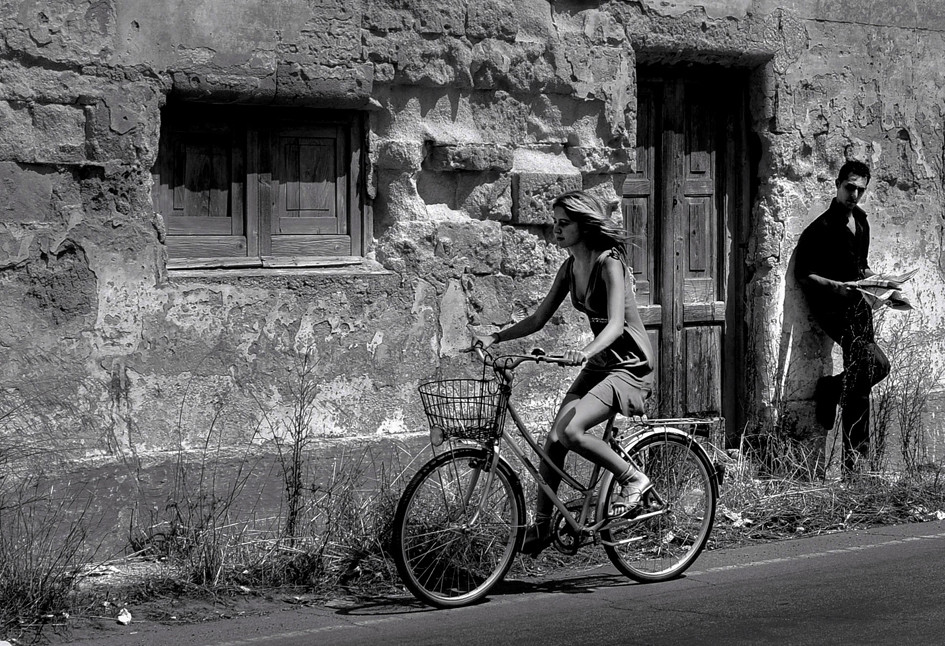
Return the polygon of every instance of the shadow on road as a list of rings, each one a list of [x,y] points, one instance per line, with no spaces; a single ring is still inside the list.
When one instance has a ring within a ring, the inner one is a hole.
[[[524,594],[543,593],[592,594],[596,588],[628,584],[628,578],[617,574],[594,574],[583,576],[573,576],[566,578],[560,578],[537,580],[506,580],[491,591],[490,596],[494,597]]]
[[[530,594],[556,593],[575,594],[589,594],[595,592],[597,588],[628,584],[628,578],[615,574],[608,575],[600,574],[584,576],[572,576],[567,578],[506,580],[495,587],[485,599],[476,605],[488,604],[490,599]],[[405,595],[380,599],[354,601],[344,607],[336,609],[336,614],[344,616],[378,616],[437,611],[437,609],[426,605],[410,596]]]

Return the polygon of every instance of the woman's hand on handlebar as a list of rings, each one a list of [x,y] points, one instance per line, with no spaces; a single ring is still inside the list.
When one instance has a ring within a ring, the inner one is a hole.
[[[487,335],[474,335],[473,340],[473,348],[479,348],[483,350],[487,349],[496,343],[496,336],[492,333]]]
[[[587,355],[581,350],[570,349],[561,353],[562,358],[570,365],[578,366],[584,364],[587,360]]]

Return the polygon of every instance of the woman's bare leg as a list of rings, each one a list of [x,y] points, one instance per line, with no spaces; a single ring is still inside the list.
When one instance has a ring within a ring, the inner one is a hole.
[[[582,398],[571,396],[564,401],[555,420],[551,434],[569,450],[573,450],[586,459],[619,476],[625,473],[630,465],[610,448],[609,444],[599,437],[587,431],[608,419],[614,414],[614,410],[593,396],[588,395]]]
[[[561,469],[563,465],[568,451],[572,450],[591,462],[611,471],[616,476],[620,477],[626,474],[632,466],[614,452],[607,443],[595,435],[587,433],[590,429],[611,417],[614,411],[595,397],[589,396],[582,398],[569,393],[563,401],[545,443],[545,450],[552,462]],[[540,522],[550,518],[555,506],[540,488],[536,500],[536,517]],[[556,492],[562,478],[549,466],[542,461],[539,471],[544,481]]]

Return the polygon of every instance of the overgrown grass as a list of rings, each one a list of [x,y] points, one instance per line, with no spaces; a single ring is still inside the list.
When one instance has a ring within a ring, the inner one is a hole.
[[[930,469],[915,473],[859,474],[843,481],[808,477],[803,462],[783,476],[773,475],[769,469],[759,469],[743,456],[731,461],[721,493],[720,506],[712,543],[716,548],[756,541],[772,540],[884,525],[945,519],[945,475],[941,469]]]
[[[281,416],[260,402],[264,431],[257,428],[240,458],[224,457],[219,442],[222,435],[213,428],[207,433],[202,459],[186,459],[181,448],[172,491],[161,512],[149,514],[151,522],[134,528],[132,544],[137,553],[173,562],[186,582],[214,589],[246,591],[293,587],[314,594],[334,593],[348,585],[392,580],[393,568],[385,554],[394,508],[405,468],[400,462],[410,454],[393,445],[381,456],[378,448],[344,448],[327,456],[318,445],[314,419],[319,383],[315,354],[310,350],[300,354],[284,386],[288,404]]]
[[[318,466],[302,481],[295,536],[286,536],[284,507],[274,509],[259,502],[257,484],[263,480],[274,482],[284,495],[277,458],[268,461],[247,457],[230,462],[182,463],[178,474],[191,485],[168,483],[170,493],[188,491],[165,506],[167,517],[137,531],[134,541],[135,560],[150,559],[163,565],[160,575],[128,590],[108,593],[114,610],[163,595],[226,598],[238,595],[306,595],[312,603],[341,595],[365,599],[404,593],[387,550],[394,506],[408,476],[414,471],[413,452],[383,452],[352,446],[330,456],[306,453],[306,464]],[[720,452],[716,458],[728,461],[717,519],[709,549],[887,524],[945,518],[945,479],[940,471],[924,470],[914,476],[880,478],[864,475],[845,483],[801,478],[799,466],[790,475],[773,476],[769,468],[752,461],[750,453],[733,456]],[[62,621],[63,612],[80,615],[88,603],[81,601],[76,588],[90,555],[82,550],[87,535],[77,527],[62,540],[57,533],[67,515],[65,510],[54,506],[41,518],[20,505],[16,524],[0,515],[0,528],[19,527],[19,540],[4,533],[0,548],[5,582],[0,602],[6,627]],[[549,550],[537,560],[519,558],[513,577],[547,573],[551,569],[595,566],[607,562],[602,550],[590,547],[569,558]],[[25,543],[32,547],[32,554],[23,553]],[[7,503],[2,513],[15,509]]]
[[[763,450],[749,449],[725,451],[710,446],[714,461],[722,463],[725,469],[716,518],[707,548],[711,550],[886,525],[945,520],[945,469],[929,467],[911,473],[859,474],[844,481],[824,478],[817,461],[800,443],[784,442],[783,448],[773,441],[764,445]],[[525,575],[541,573],[555,567],[594,566],[608,562],[602,550],[590,548],[571,558],[547,549],[537,560],[523,559],[512,572]]]
[[[281,411],[261,405],[261,422],[238,451],[224,445],[222,423],[226,398],[222,393],[198,451],[185,450],[183,428],[178,456],[158,500],[145,500],[147,472],[137,460],[127,460],[135,513],[128,526],[128,562],[160,563],[160,572],[130,588],[94,589],[81,585],[95,554],[88,529],[96,524],[89,507],[77,499],[58,501],[22,480],[16,491],[0,477],[0,630],[56,624],[88,607],[88,594],[104,595],[113,609],[163,595],[227,598],[237,594],[307,594],[314,600],[345,595],[367,598],[403,592],[387,548],[397,499],[422,457],[417,449],[392,441],[386,447],[349,445],[338,449],[319,444],[314,414],[319,390],[317,364],[311,353],[302,353],[283,390],[288,395]],[[878,422],[910,426],[905,438],[915,458],[896,471],[873,469],[841,483],[828,478],[829,451],[772,433],[730,452],[715,450],[716,459],[725,463],[726,476],[709,549],[886,524],[945,519],[945,479],[941,470],[913,448],[922,446],[923,421],[913,412],[927,410],[930,383],[906,376],[889,383],[889,391],[880,394],[886,408],[873,409]],[[592,566],[607,562],[602,550],[587,547],[572,558],[547,550],[538,560],[519,558],[512,576],[536,574],[557,568]],[[907,370],[928,372],[928,366],[920,361]],[[880,445],[890,450],[891,440]]]
[[[91,520],[88,512],[90,503],[89,498],[75,497],[57,499],[54,491],[41,486],[36,478],[27,478],[0,489],[0,635],[61,624],[81,601],[75,584],[84,568],[96,557],[96,545],[88,540]]]
[[[914,311],[904,315],[878,317],[877,328],[890,361],[890,375],[873,389],[871,401],[871,414],[873,443],[869,462],[872,470],[883,470],[890,462],[899,463],[906,472],[912,474],[934,465],[934,453],[930,451],[931,429],[927,427],[933,398],[945,389],[945,368],[936,350],[945,342],[945,332],[930,324],[926,318]]]
[[[226,474],[237,474],[244,484],[215,491],[201,488],[201,481],[187,497],[169,502],[166,508],[173,516],[137,530],[134,545],[136,554],[172,564],[182,581],[216,593],[239,592],[262,592],[274,589],[303,591],[313,595],[330,596],[347,589],[358,595],[367,592],[365,587],[392,586],[395,568],[385,553],[403,469],[393,466],[401,458],[395,453],[386,452],[382,461],[373,448],[347,448],[330,458],[305,453],[306,465],[321,464],[299,490],[292,512],[295,516],[292,535],[286,532],[286,506],[280,501],[258,499],[256,485],[265,480],[278,483],[281,475],[278,458],[257,462],[255,471],[245,462],[219,463],[217,482]]]

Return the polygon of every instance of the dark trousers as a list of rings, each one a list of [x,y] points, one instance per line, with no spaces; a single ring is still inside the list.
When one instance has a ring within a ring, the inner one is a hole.
[[[859,299],[857,303],[839,311],[814,313],[815,317],[829,337],[842,348],[844,372],[832,377],[840,401],[843,448],[843,466],[846,471],[852,470],[857,461],[867,457],[870,444],[869,416],[870,408],[869,396],[872,387],[888,376],[890,369],[889,360],[876,343],[872,312],[865,300]]]

